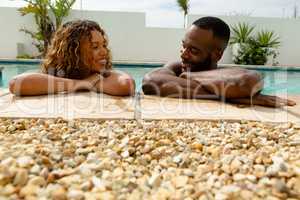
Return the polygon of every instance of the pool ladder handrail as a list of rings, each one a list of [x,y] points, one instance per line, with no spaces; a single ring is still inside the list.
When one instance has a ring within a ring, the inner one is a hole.
[[[141,125],[142,118],[141,107],[141,95],[140,91],[138,91],[135,93],[134,100],[134,120],[136,120],[139,126],[140,125]]]

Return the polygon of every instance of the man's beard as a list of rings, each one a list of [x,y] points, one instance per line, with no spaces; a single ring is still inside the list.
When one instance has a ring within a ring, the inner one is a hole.
[[[183,67],[183,71],[187,71],[194,72],[207,70],[211,69],[212,65],[212,61],[211,56],[208,56],[206,59],[200,62],[190,62],[183,60],[182,59]]]

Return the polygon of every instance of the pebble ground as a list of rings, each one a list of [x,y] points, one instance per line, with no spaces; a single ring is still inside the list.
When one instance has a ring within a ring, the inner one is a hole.
[[[252,199],[266,199],[270,200],[283,199],[300,199],[300,127],[290,123],[282,124],[270,124],[245,121],[238,122],[215,121],[175,121],[169,120],[151,121],[115,120],[100,121],[94,120],[69,120],[57,119],[0,119],[0,199],[53,199],[57,200],[72,199],[102,199],[106,200],[115,199],[175,199],[198,199],[202,200],[215,199]]]

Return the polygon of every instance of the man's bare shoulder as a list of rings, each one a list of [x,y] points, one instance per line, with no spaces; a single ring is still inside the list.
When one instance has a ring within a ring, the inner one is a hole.
[[[217,69],[211,70],[209,71],[214,72],[220,73],[233,74],[259,74],[259,72],[255,70],[251,69],[249,69],[241,67],[218,67]]]
[[[159,67],[152,70],[148,73],[146,74],[173,74],[177,76],[179,76],[182,72],[181,66],[180,62],[170,62],[165,64],[161,67]]]

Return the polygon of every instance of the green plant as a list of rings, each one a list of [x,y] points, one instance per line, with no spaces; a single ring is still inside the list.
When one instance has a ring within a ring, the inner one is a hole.
[[[247,65],[247,64],[254,65],[262,65],[267,61],[267,57],[265,56],[266,52],[266,49],[260,48],[258,43],[257,42],[254,38],[249,38],[247,42],[240,45],[240,49],[238,51],[238,55],[234,57],[234,63],[238,64],[242,64]]]
[[[56,24],[56,28],[60,26],[64,17],[68,16],[71,9],[76,0],[56,0],[54,5],[50,3],[49,6],[51,10],[54,15]]]
[[[25,33],[30,35],[33,39],[33,43],[41,54],[37,57],[43,57],[46,53],[47,49],[50,44],[52,36],[56,29],[61,25],[63,18],[67,16],[72,6],[76,0],[54,0],[56,1],[48,0],[22,0],[28,3],[25,7],[20,8],[19,11],[23,17],[28,14],[33,14],[35,22],[37,26],[37,31],[32,31],[22,27],[21,31],[25,32]],[[54,21],[51,16],[54,16],[55,20],[55,24]]]
[[[28,54],[24,54],[17,56],[17,59],[34,59],[34,57]]]
[[[189,6],[190,8],[189,1],[190,0],[177,0],[177,3],[181,10],[183,11],[184,15],[184,27],[185,29],[187,25],[186,24],[186,18],[189,11]]]
[[[244,22],[240,23],[236,24],[238,25],[231,26],[231,30],[233,34],[230,40],[230,44],[239,43],[247,43],[250,38],[253,31],[255,27],[256,26],[253,26]]]
[[[233,33],[233,34],[230,40],[231,45],[235,44],[239,44],[239,48],[236,55],[234,55],[234,63],[239,64],[243,64],[248,65],[246,64],[257,65],[264,65],[267,61],[269,56],[273,58],[273,62],[278,55],[278,51],[275,49],[279,47],[280,43],[279,37],[275,35],[274,31],[270,31],[264,30],[258,32],[257,35],[253,36],[253,32],[256,26],[252,26],[246,23],[239,23],[231,28]]]
[[[277,57],[278,54],[277,51],[271,48],[262,47],[259,41],[255,38],[251,37],[250,39],[249,37],[248,43],[245,43],[241,45],[237,56],[234,57],[234,63],[238,64],[251,65],[264,65],[267,61],[268,56],[272,56],[273,60]]]
[[[275,35],[274,31],[271,31],[263,30],[257,33],[257,40],[259,43],[261,47],[274,48],[278,48],[280,44],[279,37]]]

